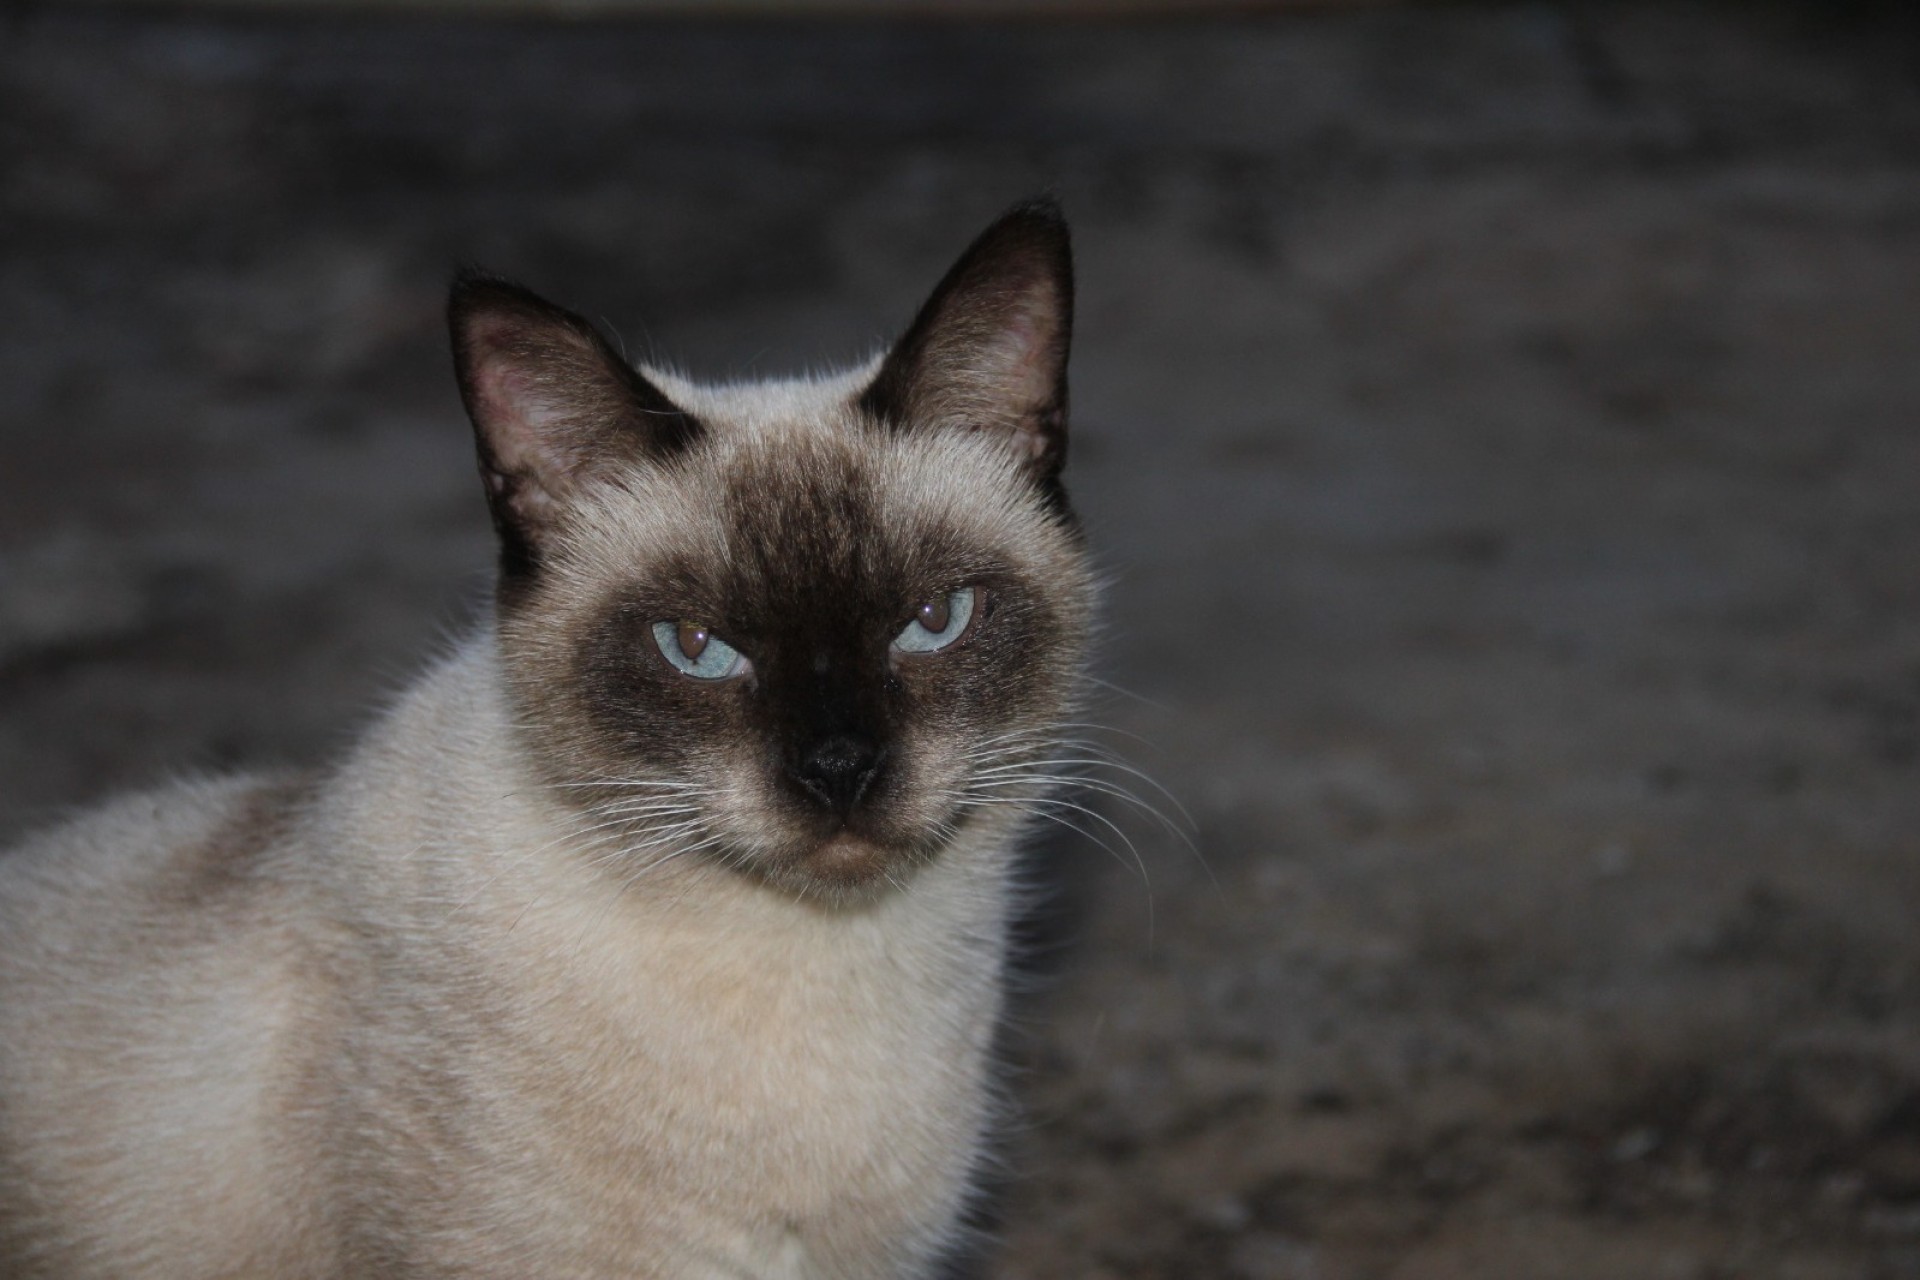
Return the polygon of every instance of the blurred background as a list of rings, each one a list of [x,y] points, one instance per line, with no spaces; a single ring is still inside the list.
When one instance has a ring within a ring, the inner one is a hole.
[[[616,328],[632,351],[724,378],[856,359],[899,330],[953,255],[1003,206],[1051,190],[1074,219],[1081,282],[1071,483],[1111,583],[1101,675],[1123,689],[1099,709],[1128,758],[1185,802],[1196,848],[1110,807],[1141,855],[1066,840],[1048,853],[1057,895],[1010,1047],[1023,1114],[982,1275],[1015,1278],[1920,1278],[1920,26],[1909,4],[1576,3],[1194,7],[973,8],[590,5],[592,21],[455,3],[337,8],[265,2],[222,9],[7,3],[0,28],[0,835],[111,791],[189,770],[325,758],[483,600],[492,547],[439,318],[456,261],[511,274]]]

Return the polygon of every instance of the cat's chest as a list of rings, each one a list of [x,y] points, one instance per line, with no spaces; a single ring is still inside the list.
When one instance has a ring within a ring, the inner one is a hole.
[[[998,1012],[997,922],[987,904],[895,904],[895,910],[840,919],[706,904],[706,909],[620,931],[604,922],[579,936],[569,975],[527,1014],[522,1099],[539,1110],[541,1137],[529,1148],[606,1202],[596,1220],[633,1232],[637,1248],[657,1251],[663,1238],[689,1254],[687,1274],[818,1275],[888,1275],[904,1241],[931,1249],[963,1192],[983,1128],[988,1054]]]

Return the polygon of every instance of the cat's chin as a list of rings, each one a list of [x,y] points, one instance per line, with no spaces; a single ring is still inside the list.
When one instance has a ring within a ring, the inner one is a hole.
[[[917,860],[910,853],[843,828],[811,845],[759,865],[759,872],[771,883],[804,896],[839,901],[857,901],[877,896],[901,887]]]

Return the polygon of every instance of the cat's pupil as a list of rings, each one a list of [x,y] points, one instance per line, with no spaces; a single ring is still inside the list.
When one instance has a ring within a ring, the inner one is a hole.
[[[708,645],[709,635],[707,629],[696,624],[680,623],[677,630],[677,641],[683,656],[696,661]]]
[[[950,620],[949,598],[943,595],[935,600],[921,605],[918,612],[921,625],[931,632],[938,634],[944,632]]]

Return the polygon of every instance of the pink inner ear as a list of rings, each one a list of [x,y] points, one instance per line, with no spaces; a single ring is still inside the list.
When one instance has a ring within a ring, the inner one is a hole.
[[[504,472],[528,478],[549,489],[568,474],[577,460],[571,457],[563,427],[567,415],[539,374],[529,366],[525,332],[513,317],[482,315],[474,318],[468,335],[473,364],[471,375],[481,417],[495,464]]]
[[[474,383],[487,424],[493,474],[487,480],[494,497],[507,499],[521,520],[538,521],[550,520],[558,493],[566,489],[568,470],[560,443],[542,429],[556,416],[542,404],[531,374],[509,363],[496,349],[483,354]]]
[[[1045,442],[1037,436],[1038,423],[1031,416],[1046,405],[1055,393],[1052,346],[1057,326],[1045,301],[1030,300],[1013,310],[992,344],[997,368],[992,371],[1007,402],[1022,417],[1026,447],[1037,457],[1045,450]]]
[[[539,434],[553,416],[540,405],[529,374],[513,366],[494,343],[480,357],[474,384],[486,423],[494,457],[502,469],[516,474],[536,470],[543,451]]]

